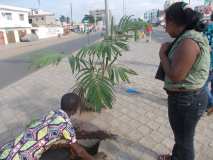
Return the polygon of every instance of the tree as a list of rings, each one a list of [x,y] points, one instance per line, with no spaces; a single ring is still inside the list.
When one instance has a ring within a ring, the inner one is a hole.
[[[93,16],[91,15],[85,15],[83,19],[82,18],[82,23],[94,24],[95,22],[95,20]]]
[[[70,21],[70,17],[66,17],[66,21],[69,25]]]
[[[62,23],[67,21],[65,16],[63,15],[61,15],[59,19],[61,23]]]
[[[157,18],[161,17],[160,16],[160,10],[158,8],[157,14]]]
[[[104,19],[101,17],[96,17],[96,22],[101,21]]]
[[[213,0],[204,0],[204,4],[207,5],[208,5],[213,2]]]
[[[59,19],[61,23],[62,24],[66,22],[68,25],[70,22],[70,17],[62,15],[61,15]]]
[[[144,28],[145,28],[146,22],[145,23],[142,19],[138,18],[139,19],[132,18],[132,16],[123,16],[119,23],[115,28],[115,31],[118,36],[120,35],[121,37],[125,37],[126,39],[131,38],[133,37],[135,41],[139,39],[139,31]]]

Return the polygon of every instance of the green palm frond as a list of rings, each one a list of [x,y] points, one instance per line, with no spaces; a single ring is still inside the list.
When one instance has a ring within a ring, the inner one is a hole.
[[[84,59],[77,56],[73,56],[73,55],[69,57],[69,63],[73,74],[75,73],[79,73],[82,69],[83,68],[89,68],[90,66],[88,61]]]
[[[123,16],[120,21],[118,27],[118,32],[128,32],[129,31],[129,27],[131,18],[133,15],[129,16]]]
[[[81,87],[79,83],[77,83],[70,89],[74,91],[72,92],[76,94],[80,97],[80,112],[84,111],[88,109],[90,110],[90,108],[88,108],[88,104],[87,104],[85,96],[85,92],[83,88]]]
[[[112,83],[115,84],[119,83],[120,81],[124,81],[129,82],[129,75],[137,75],[137,73],[131,69],[129,69],[129,68],[116,65],[112,65],[114,66],[109,67],[107,71],[108,71],[109,78]]]
[[[102,77],[102,75],[100,73],[96,72],[87,72],[81,77],[80,81],[80,85],[83,89],[84,88],[85,93],[85,97],[86,101],[90,107],[91,108],[95,111],[98,112],[100,112],[103,107],[113,108],[112,107],[114,96],[113,89],[113,85],[112,85],[107,77]]]
[[[44,54],[40,54],[36,56],[33,58],[31,67],[35,69],[41,68],[48,65],[52,64],[57,65],[64,57],[64,56],[58,53],[53,53],[49,52],[48,54],[48,52]]]
[[[103,41],[96,43],[90,46],[85,47],[78,52],[77,57],[79,57],[79,59],[88,58],[89,60],[89,57],[94,56],[98,58],[96,59],[104,59],[108,58],[109,61],[113,59],[119,55],[120,57],[121,55],[121,51],[124,50],[128,50],[128,42],[124,40],[118,39],[104,39]]]
[[[89,88],[89,85],[91,81],[93,78],[95,71],[88,68],[84,68],[86,69],[82,69],[81,73],[80,71],[77,77],[77,79],[80,83],[80,84],[85,90],[88,86]]]

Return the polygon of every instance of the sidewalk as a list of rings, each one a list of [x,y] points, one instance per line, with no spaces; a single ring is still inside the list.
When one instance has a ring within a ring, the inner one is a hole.
[[[124,53],[119,62],[137,71],[139,75],[131,78],[133,86],[139,90],[142,94],[132,95],[125,92],[127,84],[122,84],[116,88],[117,101],[114,105],[112,110],[105,110],[100,114],[93,113],[86,119],[103,129],[105,129],[119,135],[118,142],[107,141],[102,145],[100,149],[105,152],[112,155],[112,160],[155,160],[158,154],[170,152],[174,142],[171,129],[168,122],[166,94],[162,88],[164,84],[154,79],[154,74],[157,68],[159,62],[158,55],[158,51],[160,44],[156,42],[147,43],[140,41],[138,42],[131,42],[130,47],[130,51]],[[0,144],[7,141],[19,133],[30,120],[39,117],[43,114],[51,109],[58,107],[60,98],[64,93],[68,92],[74,83],[67,60],[64,60],[58,67],[49,66],[1,90],[0,91]],[[198,126],[195,139],[196,156],[196,160],[213,160],[213,116],[210,117],[203,117]]]
[[[85,35],[81,34],[79,34],[71,32],[71,33],[65,36],[60,37],[62,38],[54,37],[45,39],[41,39],[37,41],[29,42],[24,42],[11,44],[3,46],[0,46],[0,59],[4,59],[16,56],[22,54],[36,50],[37,50],[50,46],[62,43],[68,41],[76,39],[81,37]]]

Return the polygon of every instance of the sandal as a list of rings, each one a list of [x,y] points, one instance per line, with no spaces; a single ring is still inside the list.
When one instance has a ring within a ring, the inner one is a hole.
[[[212,107],[208,109],[207,114],[209,116],[213,114],[213,107]]]
[[[167,154],[168,155],[160,155],[158,158],[158,160],[171,160],[171,155]]]

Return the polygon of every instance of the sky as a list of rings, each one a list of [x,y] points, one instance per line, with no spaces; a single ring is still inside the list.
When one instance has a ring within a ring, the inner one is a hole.
[[[63,15],[70,16],[70,3],[72,3],[73,9],[73,20],[76,21],[81,21],[82,17],[90,11],[88,10],[99,9],[104,9],[104,0],[40,0],[40,5],[40,9],[47,11],[53,12],[58,16]],[[126,14],[129,15],[134,15],[137,17],[142,17],[144,12],[150,9],[159,8],[159,9],[163,9],[164,1],[166,0],[108,0],[110,11],[111,9],[112,13],[116,20],[120,18],[123,14],[123,1],[125,1]],[[13,5],[21,7],[30,8],[37,8],[39,7],[38,2],[39,0],[0,0],[0,4]],[[194,6],[203,3],[203,0],[191,0],[192,5]]]

